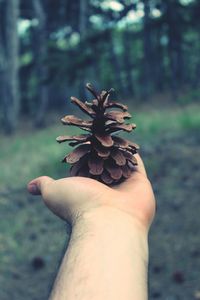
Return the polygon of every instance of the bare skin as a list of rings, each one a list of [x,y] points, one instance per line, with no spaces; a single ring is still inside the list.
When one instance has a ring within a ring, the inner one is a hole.
[[[74,177],[55,180],[45,176],[34,179],[28,185],[28,191],[34,195],[42,195],[44,202],[51,211],[59,217],[72,224],[72,232],[68,248],[62,262],[50,299],[53,300],[87,300],[91,299],[98,300],[102,299],[116,300],[120,299],[127,300],[140,300],[147,299],[147,276],[148,254],[148,232],[155,213],[155,200],[151,185],[147,177],[145,169],[141,158],[137,154],[138,164],[136,170],[129,179],[114,188],[107,187],[101,183],[91,179],[80,177]]]

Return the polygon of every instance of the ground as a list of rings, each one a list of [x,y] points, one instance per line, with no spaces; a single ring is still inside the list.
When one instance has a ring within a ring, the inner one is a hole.
[[[157,214],[151,229],[149,238],[150,250],[149,279],[149,299],[174,300],[185,300],[200,299],[200,226],[199,217],[200,213],[199,196],[200,168],[199,151],[200,138],[199,133],[200,121],[199,108],[195,103],[194,105],[154,108],[146,106],[133,113],[134,121],[138,124],[137,133],[131,137],[141,145],[141,153],[144,159],[157,198]],[[44,174],[58,178],[64,176],[67,172],[65,166],[58,162],[69,149],[67,146],[57,145],[54,140],[56,136],[66,132],[66,127],[53,125],[41,131],[22,132],[13,138],[1,136],[0,162],[1,166],[0,183],[0,300],[16,299],[23,300],[41,300],[48,299],[48,295],[64,250],[67,245],[70,234],[70,228],[60,220],[53,216],[43,204],[40,197],[31,197],[26,190],[26,183],[32,178]]]

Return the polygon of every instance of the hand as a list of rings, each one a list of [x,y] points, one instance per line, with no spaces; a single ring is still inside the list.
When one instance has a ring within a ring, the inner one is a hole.
[[[92,179],[81,177],[72,177],[55,180],[49,177],[45,176],[40,177],[33,180],[28,184],[28,191],[34,195],[42,195],[45,205],[55,214],[73,225],[79,217],[88,212],[95,213],[99,211],[111,211],[114,209],[133,217],[136,222],[144,227],[148,230],[155,214],[155,200],[151,185],[147,177],[144,165],[140,156],[136,154],[138,165],[130,178],[124,182],[112,188]]]

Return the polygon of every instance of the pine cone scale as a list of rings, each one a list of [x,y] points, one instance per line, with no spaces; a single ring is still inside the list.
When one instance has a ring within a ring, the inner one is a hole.
[[[78,126],[79,128],[85,131],[90,132],[92,131],[91,128],[82,126]]]
[[[78,162],[83,156],[89,152],[90,152],[91,146],[90,144],[85,144],[78,146],[78,147],[64,158],[65,161],[72,164]]]
[[[83,142],[87,141],[90,137],[90,135],[79,135],[77,136],[60,136],[56,138],[57,142],[60,143],[67,141],[78,141]]]
[[[72,115],[68,116],[66,116],[61,119],[61,121],[62,121],[64,125],[70,125],[79,126],[89,128],[93,127],[92,126],[92,121],[85,121],[76,117]]]
[[[129,146],[128,141],[124,139],[117,136],[112,136],[112,138],[114,141],[114,145],[117,147],[123,148],[127,148]]]
[[[89,107],[78,99],[74,97],[71,97],[71,102],[77,105],[82,111],[86,113],[91,117],[95,117],[95,111],[91,108]]]
[[[110,102],[106,104],[106,108],[118,108],[124,110],[122,111],[127,111],[128,109],[128,107],[127,106],[120,103],[114,102]]]
[[[103,159],[102,159],[98,157],[91,156],[88,161],[89,170],[90,174],[95,175],[101,175],[104,169],[103,166],[104,164]]]
[[[111,151],[110,148],[103,147],[102,145],[98,143],[94,143],[94,144],[93,146],[98,156],[102,157],[103,158],[108,158],[110,154]]]
[[[129,178],[131,174],[131,169],[126,165],[124,166],[122,166],[122,171],[123,175],[125,178]]]
[[[104,171],[101,176],[101,179],[104,183],[109,185],[113,183],[114,180],[112,179],[108,172]]]
[[[105,135],[101,135],[96,133],[95,136],[98,141],[103,145],[101,146],[107,147],[111,147],[114,143],[112,137],[110,135],[106,135],[105,133]]]
[[[126,159],[122,152],[118,149],[113,149],[111,153],[111,156],[115,161],[118,166],[124,166],[126,163]]]
[[[105,113],[105,117],[109,120],[112,120],[117,122],[121,124],[125,123],[124,122],[124,119],[127,118],[131,118],[131,115],[127,112],[111,111],[112,112]]]
[[[138,144],[137,146],[137,144],[130,141],[128,141],[129,145],[129,147],[133,148],[134,149],[139,150],[140,148]]]
[[[79,159],[79,161],[72,165],[71,169],[70,170],[71,176],[77,176],[78,172],[84,167],[85,163],[87,163],[87,156],[86,154],[83,158]]]
[[[108,172],[112,179],[117,180],[119,180],[122,176],[122,169],[118,166],[111,163],[109,163],[105,165],[105,168]]]
[[[135,124],[119,124],[121,125],[117,124],[112,124],[109,126],[107,126],[108,130],[106,132],[110,134],[121,130],[128,132],[130,132],[137,127],[136,126]]]

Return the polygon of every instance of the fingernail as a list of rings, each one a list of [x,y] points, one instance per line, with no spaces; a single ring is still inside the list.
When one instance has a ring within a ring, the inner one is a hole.
[[[36,184],[29,184],[28,188],[30,192],[30,193],[35,194],[40,194],[40,190],[38,188]]]

